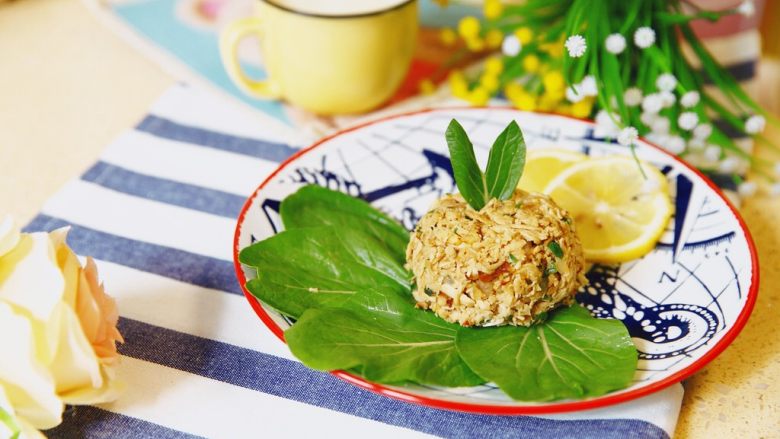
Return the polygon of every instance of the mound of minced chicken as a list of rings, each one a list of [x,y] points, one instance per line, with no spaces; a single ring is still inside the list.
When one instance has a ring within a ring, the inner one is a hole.
[[[585,271],[586,266],[581,245],[568,214],[545,195],[517,190],[509,200],[492,199],[480,212],[470,207],[460,195],[447,195],[437,201],[416,227],[407,249],[407,266],[414,273],[416,287],[413,293],[418,307],[431,310],[445,320],[465,326],[531,325],[543,313],[563,304],[570,304],[577,290],[586,282]]]

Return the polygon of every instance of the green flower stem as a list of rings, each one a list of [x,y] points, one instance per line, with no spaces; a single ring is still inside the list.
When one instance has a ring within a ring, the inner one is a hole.
[[[15,418],[9,413],[4,409],[0,406],[0,423],[4,424],[8,427],[12,434],[10,439],[17,439],[21,432],[21,428],[17,423]]]

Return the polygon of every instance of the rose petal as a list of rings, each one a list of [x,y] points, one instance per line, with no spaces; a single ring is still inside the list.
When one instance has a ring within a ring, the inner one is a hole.
[[[76,308],[76,312],[97,355],[103,363],[108,364],[117,360],[119,356],[116,349],[116,341],[125,342],[116,327],[119,316],[114,299],[107,295],[98,280],[96,264],[93,259],[88,257],[85,266],[80,275],[79,286]]]
[[[33,330],[29,320],[14,311],[11,305],[0,301],[0,334],[13,335],[4,337],[0,357],[0,386],[5,388],[7,398],[15,409],[17,415],[26,419],[34,426],[42,429],[51,428],[59,424],[64,405],[55,392],[55,385],[51,376],[36,356]]]
[[[79,270],[78,291],[76,303],[74,309],[80,321],[88,340],[92,343],[99,337],[101,328],[102,318],[99,306],[95,298],[94,290],[100,287],[93,282],[87,276],[86,270]]]
[[[56,353],[49,367],[55,381],[58,394],[62,394],[85,387],[90,388],[99,388],[103,385],[103,381],[97,356],[85,335],[78,318],[73,310],[64,303],[59,303],[49,323],[57,328],[56,332],[57,348]]]
[[[32,425],[23,418],[19,418],[19,421],[22,433],[19,439],[46,439],[46,436],[39,431]]]
[[[31,313],[34,318],[43,321],[48,320],[58,302],[62,299],[65,287],[65,281],[58,265],[54,249],[47,233],[22,234],[17,245],[9,252],[0,258],[0,299],[16,305]]]
[[[100,387],[83,387],[60,395],[64,402],[68,404],[79,405],[98,404],[110,402],[116,400],[126,387],[124,383],[115,379],[116,372],[113,367],[103,366],[101,372],[103,385]]]
[[[64,227],[51,232],[49,236],[56,252],[57,262],[65,281],[65,287],[62,300],[72,307],[75,307],[76,299],[76,293],[78,286],[78,279],[80,267],[80,263],[76,255],[66,243],[66,240],[70,227]]]

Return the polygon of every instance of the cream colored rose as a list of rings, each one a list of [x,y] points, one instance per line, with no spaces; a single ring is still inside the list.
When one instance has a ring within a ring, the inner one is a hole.
[[[118,316],[115,303],[104,291],[98,282],[95,264],[89,257],[85,267],[81,267],[76,256],[65,242],[67,228],[48,233],[19,233],[8,217],[0,222],[0,333],[4,336],[0,348],[0,386],[18,418],[39,429],[51,428],[60,423],[64,404],[94,404],[116,399],[118,389],[114,371],[118,358],[115,341],[123,341],[116,327]]]

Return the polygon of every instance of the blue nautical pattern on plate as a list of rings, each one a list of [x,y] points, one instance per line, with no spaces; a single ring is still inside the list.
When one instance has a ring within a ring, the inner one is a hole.
[[[752,271],[749,246],[740,224],[727,204],[695,173],[660,151],[640,142],[636,150],[640,158],[658,167],[668,178],[673,192],[675,213],[655,250],[641,259],[614,266],[596,265],[588,274],[589,284],[580,291],[576,299],[597,317],[619,319],[626,325],[639,351],[639,364],[634,385],[626,391],[658,381],[685,368],[708,352],[734,323],[746,302]],[[472,138],[478,161],[485,163],[492,141],[512,118],[521,126],[529,149],[554,147],[579,151],[594,157],[613,154],[630,154],[629,150],[606,137],[589,123],[558,116],[534,114],[505,109],[466,109],[432,111],[385,120],[329,139],[290,163],[255,196],[239,237],[240,248],[278,232],[281,227],[278,211],[280,201],[303,185],[315,184],[339,190],[364,199],[393,216],[410,230],[438,197],[456,190],[443,133],[452,118],[457,118]],[[404,390],[456,401],[482,400],[500,404],[516,404],[491,384],[464,389],[442,389],[407,384]],[[267,308],[282,329],[292,323]]]

